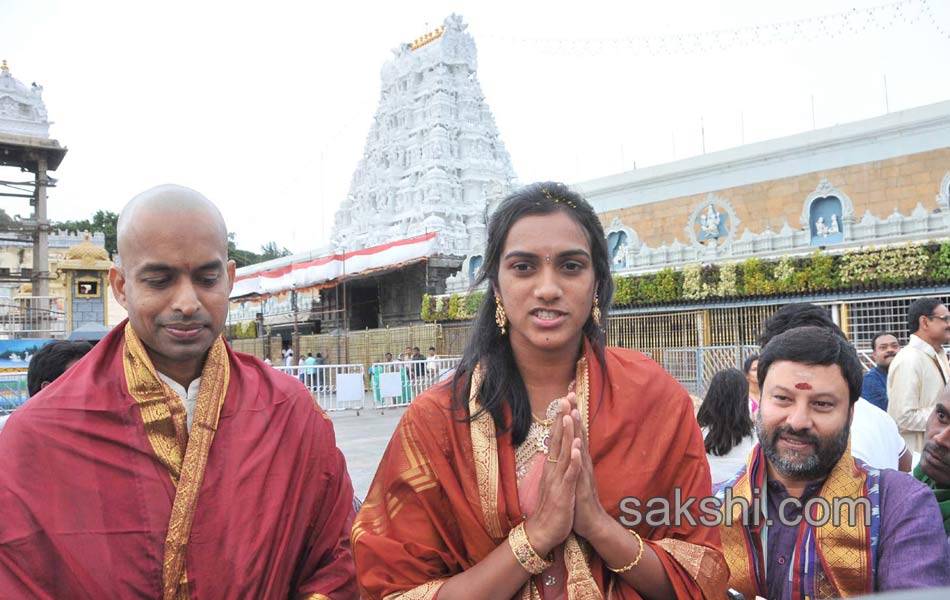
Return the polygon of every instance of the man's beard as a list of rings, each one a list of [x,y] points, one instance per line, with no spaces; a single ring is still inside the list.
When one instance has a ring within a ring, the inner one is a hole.
[[[809,430],[794,430],[786,425],[778,427],[768,436],[762,420],[762,411],[760,410],[756,417],[755,429],[766,458],[779,473],[793,479],[807,481],[820,479],[826,477],[844,454],[848,443],[850,427],[847,423],[838,433],[828,438],[822,438]],[[782,455],[777,447],[778,438],[783,435],[795,438],[803,442],[810,443],[814,449],[813,453],[803,460],[795,460],[795,456]]]

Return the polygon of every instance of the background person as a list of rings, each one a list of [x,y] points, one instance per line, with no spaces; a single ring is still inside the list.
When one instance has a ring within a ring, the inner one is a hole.
[[[944,531],[950,544],[950,386],[946,386],[928,420],[925,436],[926,440],[919,462],[913,470],[914,477],[929,487],[933,492],[940,508]]]
[[[57,379],[90,351],[94,347],[87,341],[78,341],[59,340],[48,343],[34,354],[28,366],[27,377],[28,392],[31,397],[36,395],[44,388]]]
[[[922,298],[913,302],[908,311],[908,326],[911,334],[907,345],[899,351],[892,361],[888,371],[888,412],[896,422],[908,448],[913,452],[920,452],[923,447],[926,424],[940,394],[950,379],[950,369],[942,346],[950,341],[950,310],[937,298]]]
[[[747,381],[749,391],[748,400],[748,408],[750,415],[754,417],[759,405],[760,391],[757,376],[758,354],[753,354],[746,357],[743,363],[743,372]]]
[[[750,452],[756,443],[753,420],[749,415],[748,406],[749,391],[745,374],[737,369],[726,369],[716,373],[711,380],[707,392],[698,412],[697,419],[703,434],[707,460],[710,466],[711,476],[714,491],[731,478],[743,467]]]
[[[33,355],[28,365],[27,378],[28,393],[30,397],[35,396],[41,390],[61,376],[68,369],[92,349],[92,345],[85,341],[56,340],[45,345]],[[10,415],[0,416],[0,430],[1,432]]]
[[[862,397],[885,412],[888,408],[887,381],[888,371],[891,363],[900,349],[900,343],[896,336],[887,332],[878,332],[871,341],[872,350],[870,357],[876,366],[867,372],[864,377],[862,389]]]
[[[437,356],[435,347],[430,346],[428,349],[428,355],[425,360],[426,375],[429,380],[433,382],[437,380],[439,373],[439,357]]]

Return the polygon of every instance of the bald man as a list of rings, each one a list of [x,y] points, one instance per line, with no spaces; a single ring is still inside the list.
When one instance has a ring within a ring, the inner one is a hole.
[[[196,191],[176,186],[163,186],[141,193],[123,209],[118,225],[119,263],[109,272],[113,293],[130,315],[67,373],[31,399],[9,420],[0,442],[0,598],[275,598],[348,600],[357,597],[349,539],[353,516],[352,487],[329,421],[299,381],[271,369],[253,357],[231,351],[222,337],[236,267],[227,257],[227,231],[219,210]]]

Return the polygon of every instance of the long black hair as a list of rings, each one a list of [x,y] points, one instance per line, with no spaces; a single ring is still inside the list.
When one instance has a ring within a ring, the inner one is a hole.
[[[518,220],[528,216],[547,215],[560,211],[567,215],[583,229],[589,242],[595,278],[595,288],[601,313],[601,328],[589,316],[581,331],[591,344],[601,368],[605,366],[606,335],[603,326],[606,322],[614,290],[606,239],[602,225],[591,205],[579,194],[561,183],[541,182],[523,187],[506,198],[489,219],[486,252],[473,287],[488,281],[489,285],[474,322],[472,334],[452,381],[452,407],[464,411],[470,420],[485,410],[491,415],[498,431],[511,431],[513,444],[518,445],[526,438],[531,421],[531,410],[527,390],[514,358],[508,335],[503,335],[495,322],[496,303],[493,292],[497,288],[502,253],[509,231]],[[472,373],[479,363],[486,373],[477,392],[482,409],[474,415],[467,415]],[[513,416],[510,424],[505,422],[503,411],[505,404],[509,405]]]
[[[734,367],[717,372],[713,377],[704,400],[697,415],[697,420],[701,426],[709,428],[705,440],[705,448],[707,453],[717,456],[725,455],[740,443],[742,439],[753,432],[753,424],[749,410],[749,384],[744,373]]]

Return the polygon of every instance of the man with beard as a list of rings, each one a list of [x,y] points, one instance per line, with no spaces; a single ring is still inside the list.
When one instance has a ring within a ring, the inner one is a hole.
[[[329,420],[299,381],[273,370],[254,357],[232,351],[222,337],[236,266],[227,257],[227,229],[218,208],[197,192],[177,186],[160,186],[138,195],[123,210],[116,225],[120,262],[110,270],[110,283],[116,299],[127,309],[129,319],[112,330],[84,359],[15,411],[0,440],[0,596],[7,598],[208,598],[246,598],[349,599],[357,596],[349,536],[353,518],[353,490]]]
[[[871,341],[872,351],[870,356],[876,367],[868,371],[864,377],[862,389],[862,397],[882,410],[887,411],[888,404],[887,387],[887,376],[890,365],[900,348],[900,344],[896,336],[888,332],[878,332]]]
[[[944,533],[948,535],[948,542],[950,542],[950,386],[946,386],[943,391],[934,410],[929,417],[925,434],[926,441],[918,465],[914,468],[913,475],[929,487],[933,492],[940,508],[943,520]]]
[[[731,486],[724,491],[722,538],[731,573],[730,586],[748,597],[789,598],[842,597],[889,590],[950,585],[950,550],[941,529],[939,510],[931,492],[923,484],[900,472],[870,468],[851,457],[848,441],[850,424],[862,381],[862,370],[856,353],[846,340],[827,328],[806,326],[791,329],[773,338],[764,348],[759,361],[758,375],[763,397],[755,424],[760,442]]]
[[[884,411],[875,406],[863,397],[859,397],[853,408],[854,415],[851,426],[851,454],[868,465],[881,469],[887,468],[910,472],[913,456],[908,450],[894,420]],[[764,323],[764,328],[757,341],[763,348],[774,337],[795,327],[814,326],[825,328],[843,340],[848,341],[847,337],[837,324],[832,320],[830,313],[826,308],[810,303],[791,303],[783,306]]]
[[[924,442],[924,433],[928,419],[944,386],[950,381],[950,366],[942,346],[950,341],[950,310],[937,298],[921,298],[912,303],[908,310],[908,326],[911,334],[907,345],[897,353],[888,370],[888,413],[894,418],[909,449],[913,452],[921,452]]]

